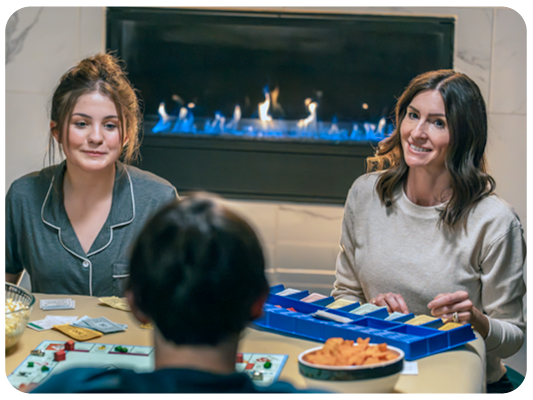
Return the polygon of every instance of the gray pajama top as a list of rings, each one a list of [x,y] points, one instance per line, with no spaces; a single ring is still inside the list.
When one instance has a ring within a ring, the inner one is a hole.
[[[6,196],[6,273],[18,274],[26,269],[30,276],[33,292],[53,294],[74,294],[96,296],[122,296],[128,276],[128,254],[133,241],[147,220],[158,208],[177,198],[177,192],[169,182],[151,173],[117,162],[116,173],[111,210],[106,221],[87,254],[83,250],[71,225],[64,207],[62,191],[66,162],[26,175],[13,182]]]

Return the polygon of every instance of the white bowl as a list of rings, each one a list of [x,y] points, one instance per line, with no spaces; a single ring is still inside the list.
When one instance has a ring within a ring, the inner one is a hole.
[[[304,358],[308,354],[322,349],[322,347],[318,347],[307,350],[301,353],[298,358],[299,370],[306,381],[308,388],[314,388],[326,390],[334,392],[353,393],[389,393],[393,391],[403,369],[404,353],[401,349],[387,345],[388,349],[397,353],[398,357],[394,359],[370,365],[352,366],[340,366],[320,365],[307,362]]]

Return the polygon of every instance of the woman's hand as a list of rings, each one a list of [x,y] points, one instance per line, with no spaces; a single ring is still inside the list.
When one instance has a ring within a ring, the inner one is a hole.
[[[386,306],[389,313],[396,311],[401,313],[408,314],[409,312],[408,308],[403,298],[400,294],[388,293],[384,294],[380,294],[370,301],[370,303],[380,306]]]
[[[470,323],[484,338],[488,335],[489,329],[489,322],[486,316],[476,308],[475,308],[466,291],[458,291],[454,293],[443,293],[438,295],[428,304],[428,308],[431,309],[431,315],[445,320],[449,322],[453,321],[463,324]]]

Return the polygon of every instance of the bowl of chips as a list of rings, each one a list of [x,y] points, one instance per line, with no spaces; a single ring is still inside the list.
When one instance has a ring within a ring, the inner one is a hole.
[[[299,371],[305,379],[308,387],[330,390],[335,392],[372,393],[387,393],[392,392],[399,378],[403,368],[404,352],[396,347],[389,346],[385,343],[377,344],[370,344],[370,338],[353,340],[345,340],[341,338],[329,338],[323,346],[310,349],[303,352],[298,356]]]
[[[24,331],[29,320],[32,307],[35,301],[34,295],[21,287],[5,282],[5,349],[8,349],[12,347],[18,342]]]

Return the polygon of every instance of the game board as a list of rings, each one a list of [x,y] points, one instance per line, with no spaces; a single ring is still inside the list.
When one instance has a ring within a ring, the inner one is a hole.
[[[8,377],[9,382],[17,389],[22,384],[41,383],[50,376],[74,367],[96,367],[108,369],[117,368],[127,368],[139,372],[149,372],[154,370],[154,347],[144,346],[120,345],[96,343],[74,342],[74,350],[64,350],[67,342],[46,340],[39,344],[36,348]],[[274,354],[238,353],[236,363],[236,371],[248,373],[257,386],[267,386],[275,382],[279,377],[288,357],[288,355]],[[65,351],[65,359],[61,361],[55,361],[55,353]]]

